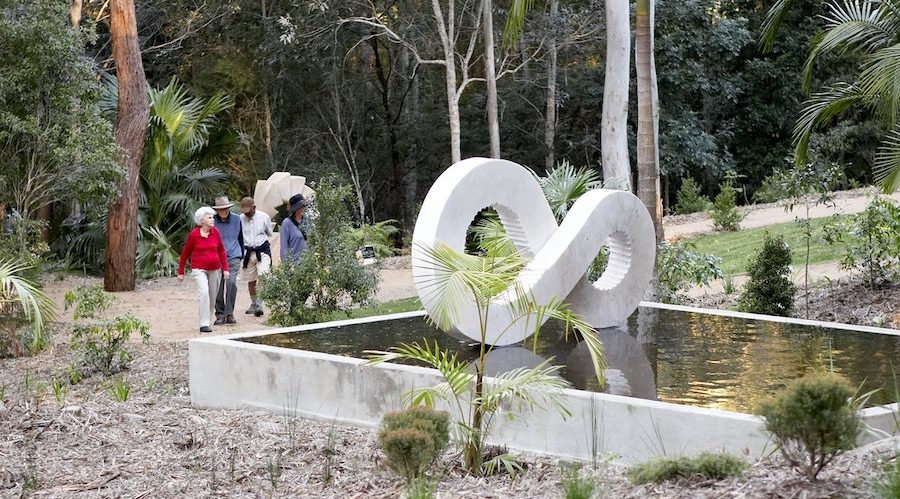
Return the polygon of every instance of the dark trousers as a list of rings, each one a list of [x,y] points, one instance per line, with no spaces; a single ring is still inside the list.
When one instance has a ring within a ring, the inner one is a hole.
[[[233,315],[236,299],[237,289],[236,280],[238,275],[242,259],[238,257],[233,258],[228,258],[228,262],[230,273],[228,279],[222,279],[218,289],[215,307],[215,313],[217,318],[223,318],[228,315]]]

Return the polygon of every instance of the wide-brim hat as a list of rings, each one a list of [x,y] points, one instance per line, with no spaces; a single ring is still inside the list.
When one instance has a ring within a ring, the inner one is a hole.
[[[289,201],[290,203],[289,215],[292,216],[299,209],[307,207],[308,203],[302,194],[297,194],[293,196],[292,195]]]
[[[214,209],[224,209],[232,207],[235,203],[230,201],[227,196],[215,197],[215,201],[212,207]]]

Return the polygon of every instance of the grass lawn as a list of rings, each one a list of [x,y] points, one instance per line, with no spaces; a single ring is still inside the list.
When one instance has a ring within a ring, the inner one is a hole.
[[[359,318],[405,312],[423,310],[420,300],[416,297],[412,297],[380,303],[376,305],[368,307],[356,309],[351,311],[351,318]],[[332,320],[339,320],[348,318],[342,313],[336,313]]]
[[[745,273],[751,260],[761,248],[766,232],[772,236],[783,235],[792,252],[793,264],[795,269],[804,264],[805,254],[805,239],[802,226],[795,222],[789,222],[765,227],[701,236],[689,239],[699,252],[712,254],[722,258],[722,272],[727,275]],[[830,245],[824,241],[822,227],[828,222],[832,221],[834,217],[812,218],[813,234],[810,249],[810,263],[837,261],[843,256],[846,244],[840,243]],[[848,215],[836,217],[842,221],[847,221]]]

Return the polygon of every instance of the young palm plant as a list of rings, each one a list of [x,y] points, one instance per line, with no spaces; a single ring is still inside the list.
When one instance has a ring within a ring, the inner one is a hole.
[[[533,368],[519,368],[501,374],[488,383],[485,379],[486,360],[493,347],[486,344],[488,315],[493,302],[497,297],[512,290],[515,296],[513,311],[507,329],[520,320],[533,327],[535,336],[546,317],[565,321],[567,333],[576,330],[587,343],[601,386],[605,361],[601,344],[592,327],[572,312],[560,301],[539,305],[515,281],[526,262],[518,253],[484,257],[461,253],[441,243],[434,247],[421,247],[427,264],[437,270],[435,280],[427,285],[436,303],[428,320],[441,329],[449,332],[467,301],[475,303],[481,329],[481,341],[478,358],[474,362],[461,361],[456,355],[440,349],[437,344],[402,344],[385,352],[371,351],[369,364],[402,359],[426,363],[440,372],[445,381],[437,386],[418,388],[403,396],[408,404],[432,406],[439,400],[448,403],[456,417],[456,437],[462,444],[464,466],[472,473],[478,475],[489,474],[503,467],[513,474],[519,467],[515,459],[506,454],[485,460],[485,443],[501,404],[511,404],[510,415],[527,408],[554,407],[564,418],[570,414],[560,394],[568,384],[558,376],[559,366],[550,365],[548,360]]]
[[[44,334],[47,323],[55,319],[56,315],[56,309],[53,301],[49,299],[37,285],[20,275],[29,269],[27,265],[11,261],[0,260],[0,330],[7,338],[0,337],[0,346],[7,341],[10,345],[14,355],[22,354],[16,332],[21,325],[30,325],[32,333],[31,351],[40,351],[46,343],[46,338]]]

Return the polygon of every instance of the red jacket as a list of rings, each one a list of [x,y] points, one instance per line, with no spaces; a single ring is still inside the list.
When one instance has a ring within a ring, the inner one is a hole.
[[[225,250],[218,230],[214,226],[210,230],[208,237],[203,237],[200,231],[200,227],[196,227],[189,234],[184,248],[181,254],[179,263],[178,272],[179,275],[184,274],[184,266],[189,257],[192,269],[213,270],[221,269],[225,271],[229,271]]]

